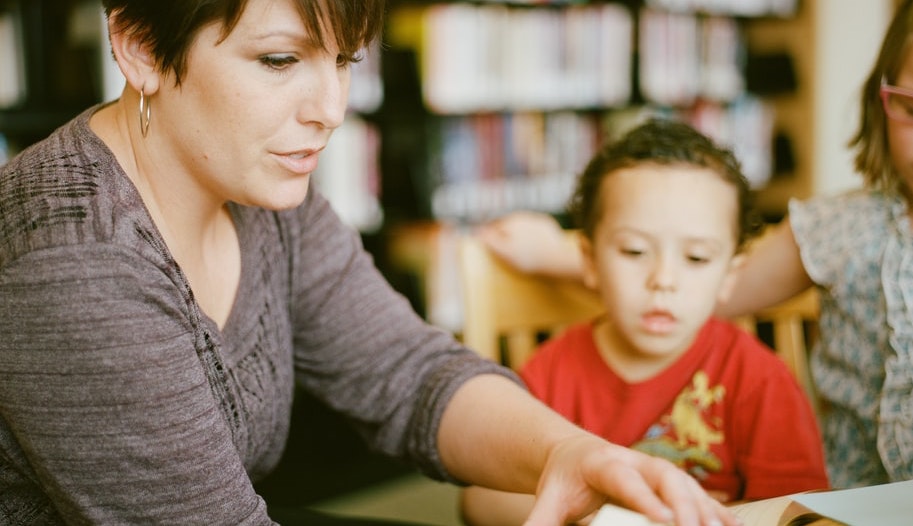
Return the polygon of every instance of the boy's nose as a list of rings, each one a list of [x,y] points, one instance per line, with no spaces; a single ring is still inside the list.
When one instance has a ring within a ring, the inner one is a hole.
[[[675,289],[677,278],[677,269],[675,263],[669,258],[658,258],[650,278],[649,289],[659,291],[670,291]]]

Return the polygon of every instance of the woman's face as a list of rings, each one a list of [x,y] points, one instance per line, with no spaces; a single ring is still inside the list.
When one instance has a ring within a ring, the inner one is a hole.
[[[152,99],[152,127],[162,143],[155,145],[157,158],[175,160],[176,166],[158,166],[159,170],[177,170],[188,175],[202,192],[219,201],[229,201],[272,209],[283,209],[299,205],[306,195],[310,174],[317,166],[319,154],[344,117],[350,79],[349,66],[339,59],[332,28],[327,30],[326,51],[320,48],[307,31],[292,0],[250,0],[235,29],[221,42],[221,24],[212,24],[203,28],[190,49],[186,72],[179,87],[174,85],[173,77],[166,77]]]

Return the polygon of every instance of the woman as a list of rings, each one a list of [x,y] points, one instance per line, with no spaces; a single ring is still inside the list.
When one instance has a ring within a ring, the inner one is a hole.
[[[127,81],[120,100],[90,109],[12,161],[0,173],[0,477],[0,523],[116,523],[271,524],[265,505],[251,484],[275,467],[286,440],[295,381],[348,417],[373,448],[410,461],[435,478],[540,494],[532,524],[554,524],[590,513],[607,496],[661,519],[673,518],[682,525],[733,523],[733,519],[674,467],[588,435],[533,401],[510,373],[476,357],[444,333],[425,325],[381,278],[353,232],[342,225],[319,194],[309,190],[309,176],[332,132],[344,119],[350,64],[379,31],[384,6],[381,0],[104,1],[113,53]]]

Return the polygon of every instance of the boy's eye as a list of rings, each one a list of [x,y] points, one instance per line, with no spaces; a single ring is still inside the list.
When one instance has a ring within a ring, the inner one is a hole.
[[[270,69],[278,70],[282,70],[299,61],[296,57],[291,55],[264,55],[259,58],[259,61]]]
[[[620,247],[620,253],[624,255],[634,257],[639,256],[644,254],[645,250],[637,248],[631,247]]]
[[[689,263],[702,264],[708,263],[710,260],[710,258],[702,255],[691,254],[686,256],[686,258]]]

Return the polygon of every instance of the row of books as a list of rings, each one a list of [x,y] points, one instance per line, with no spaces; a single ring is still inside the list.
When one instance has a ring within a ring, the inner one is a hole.
[[[641,10],[639,21],[639,78],[640,92],[644,99],[657,104],[685,106],[699,99],[707,99],[724,102],[734,100],[745,92],[744,64],[746,53],[743,36],[738,21],[729,17],[698,17],[694,15],[649,9]]]
[[[647,5],[668,10],[693,12],[697,11],[732,16],[773,16],[786,17],[795,15],[798,8],[798,0],[647,0]]]
[[[439,219],[471,224],[486,221],[513,210],[528,209],[556,213],[564,211],[577,176],[601,144],[650,116],[662,116],[686,121],[722,145],[732,149],[753,187],[760,188],[769,181],[773,171],[774,111],[768,104],[747,94],[731,104],[723,105],[703,101],[685,110],[648,106],[605,112],[579,112],[477,114],[461,117],[450,116],[440,119],[437,136],[432,142],[428,173],[436,179],[431,198],[432,213]]]
[[[674,10],[701,11],[711,13],[740,16],[790,16],[795,14],[797,7],[798,0],[647,0],[648,5]],[[528,5],[561,5],[586,3],[588,0],[477,0],[483,2],[501,4]]]
[[[382,227],[384,216],[380,200],[381,178],[379,166],[380,134],[374,125],[365,121],[356,113],[350,113],[340,127],[335,130],[331,140],[321,154],[317,170],[312,174],[311,181],[327,199],[334,210],[344,222],[363,232],[373,232]]]
[[[620,4],[575,5],[562,9],[517,9],[503,5],[451,3],[401,9],[394,13],[393,25],[400,34],[406,34],[412,41],[406,44],[418,51],[424,103],[433,111],[444,114],[496,109],[547,109],[608,106],[625,104],[630,99],[633,23],[630,11]]]
[[[478,222],[512,209],[531,209],[556,212],[564,207],[575,175],[594,153],[601,139],[601,114],[560,111],[552,113],[541,112],[496,114],[475,114],[463,117],[448,117],[440,120],[436,137],[432,141],[428,173],[437,180],[432,196],[432,213],[442,219]]]
[[[640,94],[650,103],[685,106],[700,98],[722,101],[736,100],[745,91],[744,70],[746,53],[739,20],[728,16],[709,16],[676,11],[645,8],[638,12],[637,50],[634,46],[634,16],[627,6],[617,3],[572,5],[559,9],[518,9],[502,3],[494,4],[450,3],[403,7],[393,13],[394,42],[418,50],[423,100],[427,107],[438,114],[456,114],[483,111],[609,107],[626,105],[632,99],[634,58],[638,56]]]
[[[25,84],[25,64],[22,49],[21,25],[18,17],[13,11],[0,11],[0,108],[11,107],[21,102],[24,98],[26,93]]]
[[[9,147],[5,136],[0,132],[0,167],[6,164],[13,155]]]

